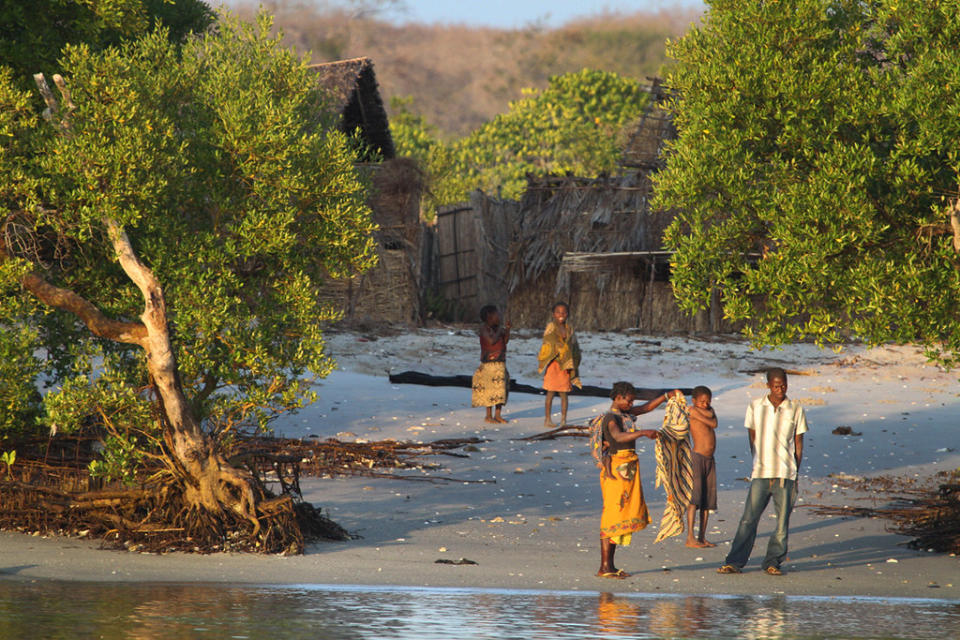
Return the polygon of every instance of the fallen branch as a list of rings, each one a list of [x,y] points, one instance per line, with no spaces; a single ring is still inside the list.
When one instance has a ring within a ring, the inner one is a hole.
[[[414,371],[406,371],[398,374],[389,374],[389,381],[394,384],[411,384],[438,387],[447,386],[465,388],[472,388],[472,377],[467,375],[440,376]],[[581,388],[573,388],[569,395],[578,396],[610,398],[611,388],[590,385],[585,385]],[[518,383],[515,379],[510,379],[510,393],[523,393],[541,395],[545,393],[543,389],[530,385]],[[638,387],[636,398],[645,401],[654,399],[673,389],[655,389]],[[685,395],[691,395],[692,388],[680,388]]]
[[[559,437],[589,437],[589,427],[580,425],[565,425],[553,429],[526,437],[514,438],[515,441],[531,441],[550,440]]]

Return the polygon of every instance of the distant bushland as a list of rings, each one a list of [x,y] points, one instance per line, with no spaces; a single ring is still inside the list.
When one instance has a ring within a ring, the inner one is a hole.
[[[428,121],[442,139],[467,135],[506,110],[528,88],[545,89],[551,77],[588,68],[643,80],[664,70],[666,38],[682,35],[698,17],[698,11],[676,8],[650,13],[617,14],[607,13],[551,28],[536,24],[515,30],[459,25],[409,23],[400,25],[369,15],[326,10],[285,0],[270,5],[286,43],[311,52],[314,62],[362,56],[372,57],[386,102],[395,97],[410,97],[404,108]],[[255,15],[256,4],[241,3],[240,14]]]

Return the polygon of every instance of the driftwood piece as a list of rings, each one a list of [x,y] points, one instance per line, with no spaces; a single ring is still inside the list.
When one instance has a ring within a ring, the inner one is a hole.
[[[564,425],[547,431],[524,437],[513,439],[520,441],[532,441],[549,440],[561,437],[589,437],[589,427],[580,425]]]
[[[390,382],[394,384],[411,384],[437,387],[446,386],[472,388],[472,377],[467,375],[440,376],[414,371],[406,371],[401,373],[388,375]],[[570,395],[579,396],[609,398],[611,389],[607,387],[584,385],[582,389],[574,388]],[[540,395],[545,394],[543,389],[530,385],[518,383],[515,379],[510,379],[510,393],[524,393]],[[668,388],[654,389],[637,387],[637,399],[644,401],[655,399],[659,396],[672,390]],[[690,395],[692,391],[691,387],[679,389],[686,395]]]

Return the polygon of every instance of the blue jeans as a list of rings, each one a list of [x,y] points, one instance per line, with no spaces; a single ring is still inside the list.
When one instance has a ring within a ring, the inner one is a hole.
[[[760,478],[752,480],[741,519],[725,563],[741,568],[746,564],[754,545],[759,520],[772,496],[777,517],[777,527],[770,537],[763,563],[763,569],[773,566],[778,568],[787,556],[788,546],[788,529],[790,515],[797,496],[796,481],[791,479],[769,478]]]

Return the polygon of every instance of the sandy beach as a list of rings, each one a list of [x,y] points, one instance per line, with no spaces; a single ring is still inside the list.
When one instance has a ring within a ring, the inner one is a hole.
[[[883,505],[841,485],[830,475],[924,477],[960,466],[958,375],[931,366],[916,348],[848,346],[838,352],[794,344],[781,350],[752,351],[744,341],[597,333],[581,335],[583,382],[605,386],[623,378],[644,387],[711,386],[719,419],[717,456],[720,509],[709,520],[713,549],[688,549],[678,537],[653,544],[665,496],[653,483],[655,463],[652,442],[638,442],[644,488],[654,523],[617,554],[617,564],[634,576],[623,581],[596,579],[600,501],[597,472],[584,438],[534,442],[514,440],[543,430],[543,397],[514,393],[504,412],[508,425],[485,425],[482,410],[469,408],[469,389],[391,385],[385,373],[415,370],[443,375],[472,374],[479,350],[472,329],[423,329],[387,337],[344,332],[329,335],[329,349],[341,368],[319,384],[320,400],[303,412],[277,422],[277,433],[293,437],[418,440],[475,436],[485,439],[467,458],[440,457],[444,470],[405,474],[445,476],[448,482],[405,481],[367,478],[304,479],[304,496],[360,538],[350,542],[314,544],[304,556],[149,554],[101,550],[97,541],[0,533],[0,574],[26,580],[130,581],[441,586],[639,592],[895,596],[960,600],[960,562],[957,557],[906,548],[907,538],[886,531],[888,521],[818,516],[805,504]],[[765,576],[758,568],[772,520],[767,513],[753,555],[744,575],[717,575],[741,513],[751,466],[742,416],[749,400],[766,392],[757,370],[773,364],[805,373],[790,377],[789,396],[804,403],[810,424],[800,482],[800,501],[791,521],[790,552],[784,577]],[[520,331],[510,343],[507,362],[512,378],[536,385],[537,331]],[[610,404],[600,398],[571,398],[570,421],[581,425]],[[656,428],[663,413],[657,411],[639,420],[641,427]],[[843,424],[862,435],[838,436],[830,432]],[[462,558],[478,563],[464,566],[435,563]]]

